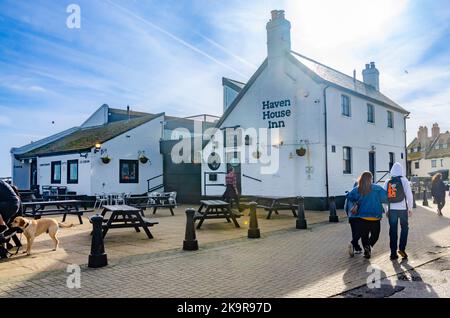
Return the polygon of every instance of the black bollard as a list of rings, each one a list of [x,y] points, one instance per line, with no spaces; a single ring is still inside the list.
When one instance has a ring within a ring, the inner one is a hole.
[[[256,212],[257,204],[256,202],[251,202],[250,204],[249,202],[250,210],[250,223],[248,231],[248,238],[252,238],[252,239],[256,238],[260,238],[260,230],[258,227],[258,223],[257,216]]]
[[[88,262],[88,267],[95,268],[99,268],[108,265],[107,256],[104,249],[103,234],[102,226],[103,222],[103,218],[100,214],[96,214],[89,219],[93,225],[92,238],[91,251]]]
[[[190,251],[198,250],[198,243],[196,237],[194,220],[195,210],[191,208],[190,209],[186,209],[185,214],[186,212],[186,222],[185,239],[183,243],[183,250]]]
[[[427,207],[429,206],[427,196],[427,191],[425,187],[423,194],[423,206],[427,206]]]
[[[337,216],[336,209],[336,203],[334,195],[329,198],[329,209],[330,211],[329,222],[334,223],[338,223],[339,221],[338,214]]]
[[[416,199],[416,194],[415,190],[412,191],[413,197],[413,207],[414,209],[417,208]]]
[[[307,229],[307,222],[305,218],[304,202],[304,198],[302,197],[297,197],[298,206],[298,210],[296,224],[296,229]]]

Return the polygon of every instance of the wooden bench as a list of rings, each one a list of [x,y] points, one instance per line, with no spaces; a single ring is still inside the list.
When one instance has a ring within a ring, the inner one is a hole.
[[[198,210],[194,216],[194,221],[199,220],[197,227],[197,229],[200,229],[205,219],[216,219],[225,218],[229,224],[231,223],[230,219],[232,220],[236,228],[240,227],[236,219],[242,215],[239,213],[237,213],[231,210],[230,203],[224,201],[218,200],[202,200],[200,206]],[[202,211],[204,207],[206,211]]]
[[[260,196],[258,197],[254,197],[254,200],[258,203],[258,207],[264,209],[268,212],[267,219],[270,219],[273,212],[279,215],[278,211],[291,211],[294,217],[297,217],[297,211],[296,213],[297,206],[295,202],[294,203],[294,198],[289,197],[269,196]]]
[[[64,200],[62,201],[50,201],[28,202],[22,203],[22,212],[24,216],[32,217],[38,219],[44,216],[63,215],[63,219],[62,222],[65,222],[67,215],[75,215],[78,217],[80,224],[84,224],[81,217],[83,213],[92,212],[95,210],[87,210],[87,206],[84,206],[84,210],[79,210],[84,204],[84,202],[79,200]],[[45,209],[48,207],[53,207],[50,209]],[[31,211],[27,211],[27,209],[31,209]]]
[[[104,219],[102,227],[103,229],[103,237],[105,237],[109,229],[124,228],[134,228],[136,232],[140,232],[140,228],[143,228],[149,239],[153,239],[153,236],[148,228],[160,223],[159,222],[145,218],[141,216],[142,210],[138,208],[126,205],[105,205],[101,214],[104,218],[107,213],[111,213],[110,219]]]

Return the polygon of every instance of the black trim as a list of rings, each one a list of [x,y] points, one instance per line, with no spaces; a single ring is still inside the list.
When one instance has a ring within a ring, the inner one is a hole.
[[[62,162],[60,161],[52,161],[51,164],[51,184],[61,184],[62,174]],[[54,171],[56,165],[59,165],[59,173],[60,179],[58,180],[55,179],[55,169]]]
[[[252,177],[249,176],[245,174],[242,174],[242,176],[255,181],[262,182],[262,180]]]
[[[124,184],[135,184],[139,183],[139,160],[119,160],[119,183]],[[135,169],[136,173],[135,179],[130,180],[128,179],[123,179],[122,176],[122,166],[125,164],[131,164],[135,165]]]
[[[67,163],[67,184],[78,184],[79,176],[79,160],[77,159],[73,160],[68,160]],[[76,164],[77,168],[77,174],[76,179],[71,179],[70,173],[71,171],[70,167],[72,164]]]

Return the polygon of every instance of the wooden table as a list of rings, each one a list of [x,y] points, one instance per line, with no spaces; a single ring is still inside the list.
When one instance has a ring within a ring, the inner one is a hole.
[[[154,195],[130,197],[126,199],[128,205],[143,209],[152,208],[153,210],[153,214],[155,214],[158,208],[165,208],[170,210],[172,216],[174,216],[174,212],[173,210],[177,205],[168,201],[170,197],[169,193],[163,193],[158,196]],[[150,199],[154,201],[154,203],[150,203]]]
[[[143,228],[149,239],[154,238],[148,228],[160,222],[152,221],[141,216],[141,209],[134,207],[126,205],[104,205],[101,215],[105,217],[107,213],[111,213],[109,219],[104,219],[103,230],[103,237],[105,237],[109,229],[118,228],[134,228],[136,232],[140,232],[140,228]]]
[[[278,215],[280,210],[290,210],[295,218],[297,215],[297,211],[296,213],[297,205],[296,198],[291,197],[273,196],[256,196],[252,199],[258,203],[258,207],[263,208],[268,211],[267,219],[270,219],[273,212],[277,213]]]
[[[67,214],[72,214],[77,215],[79,220],[80,224],[84,224],[81,217],[84,212],[90,212],[86,210],[84,211],[79,208],[85,203],[80,200],[61,200],[59,201],[48,201],[26,202],[22,203],[22,211],[23,215],[31,217],[38,219],[43,216],[58,215],[63,215],[63,219],[62,222],[65,222]],[[49,207],[55,207],[52,209],[45,209]],[[29,209],[32,211],[27,211]]]
[[[229,224],[231,218],[236,228],[240,227],[236,219],[236,218],[241,216],[240,215],[232,211],[230,207],[230,203],[224,201],[218,200],[202,200],[199,208],[197,212],[194,217],[194,221],[199,220],[197,227],[199,230],[205,219],[214,219],[225,218]],[[202,211],[204,207],[206,211]]]

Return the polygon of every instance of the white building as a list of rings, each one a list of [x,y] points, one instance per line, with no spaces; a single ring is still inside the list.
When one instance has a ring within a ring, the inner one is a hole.
[[[158,114],[150,114],[114,109],[103,105],[79,127],[75,127],[64,132],[29,145],[11,150],[13,163],[12,174],[13,183],[21,189],[28,189],[37,187],[64,187],[70,192],[74,192],[79,195],[91,195],[102,193],[126,193],[141,194],[147,192],[149,186],[147,180],[157,176],[162,176],[155,178],[150,186],[161,187],[163,170],[162,155],[159,150],[159,145],[162,134],[161,124],[165,117],[164,113]]]
[[[408,168],[410,175],[424,178],[429,177],[435,173],[441,172],[446,180],[449,176],[450,164],[450,132],[441,133],[439,126],[436,122],[432,128],[432,133],[430,137],[428,134],[428,128],[424,126],[419,127],[417,137],[412,141],[408,147]]]
[[[340,72],[297,53],[291,51],[290,24],[285,18],[283,11],[272,11],[272,18],[267,24],[268,56],[246,84],[224,79],[224,114],[218,123],[215,138],[203,149],[203,158],[209,158],[209,163],[202,164],[202,194],[209,196],[221,195],[224,191],[224,176],[228,163],[234,165],[243,195],[274,195],[288,197],[301,195],[305,197],[307,208],[326,208],[326,197],[333,196],[342,198],[346,190],[350,189],[361,172],[368,170],[373,172],[376,180],[383,177],[392,164],[396,161],[406,164],[406,123],[407,111],[380,92],[379,73],[373,62],[366,65],[363,71],[364,82]],[[250,163],[252,154],[248,149],[257,149],[257,158],[260,153],[278,153],[279,167],[274,173],[262,173],[262,168],[267,165],[260,162]],[[239,130],[266,128],[277,137],[271,136],[266,143],[263,135],[253,136],[242,134]],[[226,131],[225,149],[220,149],[219,131]]]

